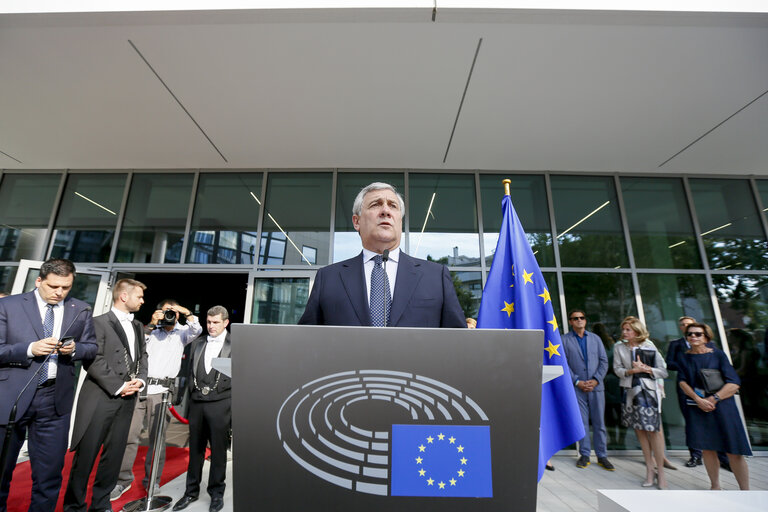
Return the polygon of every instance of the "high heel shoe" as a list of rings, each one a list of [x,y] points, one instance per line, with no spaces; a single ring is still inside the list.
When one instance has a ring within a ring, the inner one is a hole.
[[[651,487],[653,487],[657,482],[657,480],[658,476],[656,472],[654,472],[654,475],[651,481],[646,481],[641,484],[641,486],[646,488]]]

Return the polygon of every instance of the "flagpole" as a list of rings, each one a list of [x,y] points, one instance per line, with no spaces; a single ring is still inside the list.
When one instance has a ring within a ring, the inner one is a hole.
[[[510,196],[510,188],[511,180],[509,179],[505,179],[502,181],[504,185],[505,196]]]

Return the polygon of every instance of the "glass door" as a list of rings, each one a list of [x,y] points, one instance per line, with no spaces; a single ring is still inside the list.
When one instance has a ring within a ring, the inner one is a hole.
[[[249,282],[247,300],[247,308],[245,312],[245,322],[257,324],[290,324],[295,325],[303,314],[315,276],[315,271],[284,271],[278,272],[252,271],[249,275]]]
[[[109,278],[110,274],[107,270],[88,268],[85,264],[76,265],[76,276],[69,296],[82,300],[92,306],[94,317],[109,311],[112,303],[111,299]],[[35,281],[38,276],[42,261],[27,260],[21,259],[12,289],[12,294],[24,293],[35,289]]]

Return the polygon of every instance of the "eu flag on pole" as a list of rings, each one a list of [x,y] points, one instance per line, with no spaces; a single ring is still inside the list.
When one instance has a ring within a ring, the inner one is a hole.
[[[541,479],[546,463],[555,453],[584,437],[584,430],[573,386],[569,378],[569,372],[549,292],[520,222],[512,206],[508,190],[502,201],[502,225],[494,258],[483,294],[478,317],[478,328],[514,329],[544,329],[543,365],[562,365],[565,374],[542,385],[538,472],[538,479]]]
[[[490,426],[446,425],[392,425],[391,460],[391,496],[421,496],[453,498],[458,497],[493,498],[492,485],[490,435]]]

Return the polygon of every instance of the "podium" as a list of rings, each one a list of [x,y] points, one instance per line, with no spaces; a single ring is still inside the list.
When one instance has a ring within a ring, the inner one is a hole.
[[[536,501],[543,335],[542,330],[438,329],[259,325],[236,324],[232,326],[233,436],[238,449],[233,461],[234,510],[302,511],[311,510],[361,511],[536,511]]]

